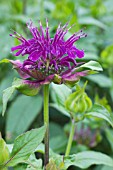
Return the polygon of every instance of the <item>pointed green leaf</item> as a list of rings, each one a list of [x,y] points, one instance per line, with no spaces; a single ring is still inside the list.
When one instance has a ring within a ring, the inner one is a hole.
[[[38,129],[34,129],[23,134],[16,138],[14,142],[14,146],[12,151],[11,156],[9,160],[4,166],[15,166],[17,164],[25,161],[28,160],[29,156],[34,152],[37,147],[42,141],[44,137],[46,129],[46,127],[44,126]]]
[[[35,88],[37,87],[33,87],[28,84],[25,84],[24,80],[17,78],[15,78],[13,84],[11,85],[15,87],[15,89],[16,89],[22,93],[23,94],[29,96],[34,96],[39,92],[40,88],[41,87]]]
[[[76,166],[82,169],[84,169],[96,164],[97,165],[105,165],[113,167],[113,159],[110,157],[104,154],[99,152],[89,151],[83,151],[85,152],[80,152],[80,153],[68,156],[64,158],[65,167],[67,168],[71,166],[72,165]]]
[[[10,87],[4,90],[3,93],[3,109],[2,114],[4,117],[5,110],[6,112],[7,103],[9,99],[13,93],[15,89],[15,87],[13,86],[11,87]]]
[[[26,162],[28,165],[26,169],[27,170],[42,170],[42,159],[36,159],[35,154],[32,154],[32,156],[31,154],[29,158]]]
[[[62,106],[55,103],[50,103],[49,106],[55,109],[63,114],[68,117],[70,117],[70,115],[66,109]]]
[[[38,95],[33,97],[29,97],[24,95],[21,95],[16,98],[15,102],[12,103],[7,113],[6,130],[6,139],[8,135],[8,140],[12,140],[14,139],[19,135],[28,129],[31,124],[39,113],[41,111],[42,107],[42,96]],[[12,118],[13,116],[13,120]],[[19,124],[18,122],[19,120]]]
[[[85,114],[85,117],[96,117],[101,118],[105,120],[113,127],[113,117],[112,113],[108,112],[108,110],[104,107],[98,104],[95,104],[89,112]]]
[[[83,24],[88,25],[94,25],[99,27],[103,29],[107,29],[107,26],[102,22],[90,16],[83,16],[79,18],[79,23],[85,25]]]
[[[88,74],[87,79],[97,84],[101,87],[104,88],[108,88],[112,87],[112,81],[110,77],[106,76],[103,74],[96,74],[94,75],[89,75]]]
[[[111,148],[113,152],[113,129],[107,128],[106,127],[105,132],[106,136],[109,143],[111,147]]]
[[[2,59],[4,60],[0,60],[0,64],[3,63],[9,63],[11,61],[7,59]]]
[[[27,164],[23,163],[19,164],[14,167],[14,170],[26,170],[27,166]]]
[[[34,96],[39,92],[40,88],[41,87],[35,88],[36,87],[32,87],[29,85],[24,83],[22,79],[15,78],[13,82],[11,87],[8,88],[3,91],[3,100],[2,98],[3,102],[3,109],[2,114],[3,116],[6,110],[7,104],[7,103],[11,96],[15,90],[15,89],[19,91],[25,95],[30,96]]]
[[[52,83],[51,86],[51,92],[50,90],[52,98],[54,102],[55,102],[59,105],[64,105],[64,101],[66,100],[69,95],[70,93],[71,95],[71,89],[67,87],[67,86],[63,84],[59,85]]]
[[[98,62],[94,61],[93,62],[92,60],[80,66],[82,68],[86,68],[97,71],[103,71],[102,67],[101,66]]]
[[[9,151],[7,146],[4,140],[3,141],[3,137],[2,139],[0,135],[0,170],[2,166],[9,158]]]

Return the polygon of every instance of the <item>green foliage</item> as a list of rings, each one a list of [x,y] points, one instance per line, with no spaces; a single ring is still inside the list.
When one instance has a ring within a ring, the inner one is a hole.
[[[98,62],[94,61],[90,61],[80,66],[80,68],[86,68],[96,71],[103,71],[102,67],[101,66]]]
[[[38,115],[42,108],[42,98],[39,94],[37,97],[33,97],[21,96],[17,97],[14,103],[13,102],[10,108],[7,112],[7,116],[6,129],[6,138],[8,141],[12,141],[14,139],[23,132],[26,131],[35,119],[37,115]],[[38,106],[37,104],[38,102]],[[19,124],[18,122],[19,120]]]
[[[81,24],[90,25],[94,25],[99,27],[103,29],[107,29],[106,25],[101,22],[98,20],[92,17],[88,17],[90,16],[86,17],[80,17],[79,20],[80,25]]]
[[[94,117],[92,116],[96,117],[101,118],[105,120],[113,127],[113,114],[109,112],[108,111],[107,109],[100,105],[96,104],[95,104],[90,111],[91,112],[86,113],[85,116],[86,117]]]
[[[31,86],[28,84],[24,82],[24,80],[16,78],[15,78],[13,83],[12,86],[12,87],[16,87],[14,88],[16,89],[23,94],[29,96],[33,96],[37,95],[38,91],[39,93],[40,87],[35,87]]]
[[[104,95],[104,97],[100,99],[98,95],[99,94],[96,94],[95,99],[95,103],[97,103],[104,106],[111,114],[112,110],[109,104],[108,105],[108,101]]]
[[[96,164],[96,165],[100,164],[107,165],[113,167],[113,159],[106,155],[99,152],[89,151],[84,151],[86,152],[82,152],[74,155],[71,155],[67,157],[66,156],[64,160],[65,164],[66,169],[67,168],[72,165],[76,166],[82,169],[88,168],[90,166]]]
[[[105,132],[106,134],[107,140],[109,141],[112,151],[113,149],[113,141],[112,143],[113,139],[113,130],[108,128],[107,128]]]
[[[15,89],[15,87],[10,87],[6,89],[3,91],[3,110],[2,114],[3,116],[6,110],[7,104],[7,103],[9,99],[13,93]]]
[[[37,170],[42,170],[42,159],[36,159],[35,155],[32,154],[29,158],[28,163],[29,164],[26,169],[27,170],[34,170],[39,169]]]
[[[30,155],[34,152],[37,147],[42,141],[43,140],[46,129],[46,127],[44,126],[38,129],[34,129],[25,133],[21,135],[15,139],[13,148],[11,154],[10,159],[3,165],[6,166],[14,166],[19,163],[27,161]]]
[[[33,96],[37,94],[38,93],[40,88],[32,87],[30,85],[26,84],[23,82],[25,80],[19,79],[16,78],[13,83],[12,86],[8,88],[3,91],[3,110],[2,114],[3,116],[6,110],[7,104],[7,103],[9,99],[13,93],[16,89],[20,91],[22,93],[29,96]]]
[[[3,141],[3,137],[2,139],[0,135],[0,168],[7,160],[8,162],[9,156],[9,151],[7,146],[4,140]]]
[[[100,87],[105,88],[110,88],[112,85],[112,81],[108,76],[101,74],[97,74],[95,75],[91,75],[87,76],[87,79],[99,85]]]
[[[69,88],[65,85],[64,84],[60,85],[59,85],[52,83],[51,86],[51,94],[53,101],[59,105],[64,105],[64,103],[66,99],[69,95],[70,93],[71,95],[71,89]]]
[[[112,60],[113,54],[113,45],[110,45],[106,47],[101,53],[101,62],[102,62],[104,67],[107,68],[109,68],[109,66],[112,67],[113,65],[113,58]]]

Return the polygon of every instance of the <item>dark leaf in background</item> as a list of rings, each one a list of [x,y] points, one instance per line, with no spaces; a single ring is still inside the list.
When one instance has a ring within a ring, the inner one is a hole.
[[[23,132],[27,130],[36,117],[40,112],[42,108],[42,97],[39,95],[35,97],[29,97],[22,95],[18,97],[17,98],[14,103],[13,102],[10,108],[7,112],[7,118],[6,127],[6,131],[7,137],[6,135],[7,140],[11,140],[13,137],[13,139],[17,136],[21,134]]]

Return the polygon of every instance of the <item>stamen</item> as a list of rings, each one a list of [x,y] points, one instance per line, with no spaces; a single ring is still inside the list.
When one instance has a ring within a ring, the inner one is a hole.
[[[39,19],[40,28],[42,35],[42,40],[46,39],[44,37],[44,32],[41,21]]]
[[[46,17],[46,32],[47,44],[47,46],[50,42],[49,29],[48,23],[48,19]]]
[[[75,27],[75,23],[71,25],[68,29],[68,32],[74,25]]]

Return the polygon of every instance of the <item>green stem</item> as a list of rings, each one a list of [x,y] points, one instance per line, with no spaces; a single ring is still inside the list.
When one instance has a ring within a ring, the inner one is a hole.
[[[70,153],[71,148],[74,135],[75,129],[75,122],[76,121],[72,120],[71,129],[70,130],[70,134],[67,146],[65,156],[68,156]]]
[[[45,150],[44,163],[45,168],[46,166],[49,162],[49,105],[48,107],[49,103],[49,85],[44,85],[44,123],[46,126],[46,130],[44,142],[45,144]]]

